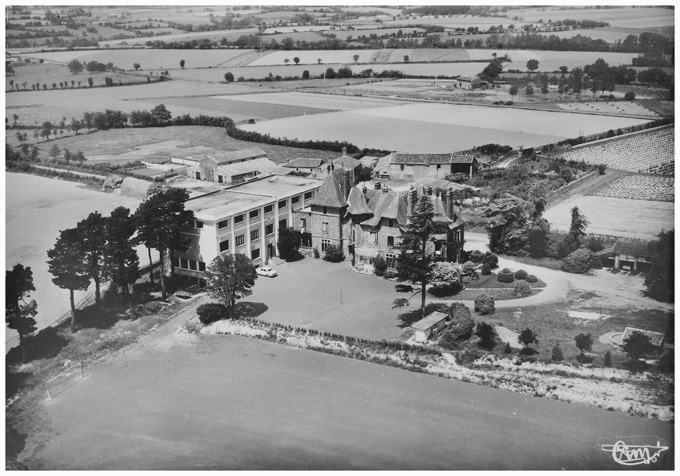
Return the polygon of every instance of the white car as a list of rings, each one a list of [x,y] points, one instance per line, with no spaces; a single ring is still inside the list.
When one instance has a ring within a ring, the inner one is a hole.
[[[277,271],[268,266],[264,266],[256,269],[256,273],[261,276],[272,277],[274,277],[278,275]]]

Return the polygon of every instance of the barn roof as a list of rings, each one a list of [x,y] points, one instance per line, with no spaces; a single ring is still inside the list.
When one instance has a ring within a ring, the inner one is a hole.
[[[315,168],[319,167],[324,163],[324,159],[312,158],[297,158],[285,163],[281,164],[282,167],[291,168]]]
[[[362,163],[358,160],[348,156],[342,156],[333,160],[333,165],[336,167],[340,167],[349,170],[353,170]]]
[[[635,256],[640,257],[647,257],[651,256],[651,247],[649,242],[640,240],[618,240],[614,246],[613,253],[616,254],[623,254]]]
[[[421,320],[416,322],[411,325],[412,328],[419,330],[426,330],[434,326],[438,323],[448,318],[448,315],[442,312],[438,311],[434,311]]]
[[[266,175],[273,172],[277,167],[277,165],[269,159],[265,158],[257,158],[250,161],[233,163],[219,166],[217,171],[220,171],[231,176],[239,175],[254,172],[258,172],[263,175]]]
[[[425,154],[412,154],[395,152],[391,154],[391,163],[401,165],[422,165],[445,164],[468,164],[472,163],[477,159],[472,155],[457,155],[453,153]]]
[[[266,152],[258,147],[251,148],[234,151],[225,151],[208,154],[200,154],[202,155],[187,157],[191,160],[198,160],[207,159],[218,165],[225,164],[246,159],[266,156]]]

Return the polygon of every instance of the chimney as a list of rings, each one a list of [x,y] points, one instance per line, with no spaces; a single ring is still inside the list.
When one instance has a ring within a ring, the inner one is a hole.
[[[446,194],[446,204],[447,214],[450,219],[453,220],[455,219],[454,208],[454,193],[452,190],[448,190]]]
[[[381,183],[380,181],[376,181],[375,184],[375,188],[376,190],[380,190],[381,188]]]
[[[433,191],[431,187],[429,186],[425,186],[424,191],[426,195],[431,196],[432,196]]]
[[[387,185],[385,184],[383,184],[382,187],[382,191],[385,193],[389,192],[389,189]]]
[[[342,170],[342,186],[344,194],[344,198],[347,199],[349,195],[352,184],[351,183],[351,175],[349,170]]]
[[[410,216],[414,213],[413,212],[417,199],[417,190],[413,188],[411,188],[408,193],[407,198],[407,216],[411,217]]]
[[[365,184],[364,184],[362,188],[362,191],[365,196],[367,193],[367,188]]]
[[[346,156],[347,154],[347,149],[348,148],[344,147],[342,149],[342,156]]]

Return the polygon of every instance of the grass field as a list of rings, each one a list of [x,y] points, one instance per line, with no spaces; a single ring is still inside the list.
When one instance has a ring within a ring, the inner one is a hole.
[[[239,141],[226,136],[223,129],[218,127],[186,126],[155,128],[115,129],[84,135],[72,136],[39,144],[43,159],[48,159],[47,152],[53,144],[57,144],[61,149],[68,148],[73,151],[81,150],[89,161],[98,162],[123,163],[138,160],[167,161],[172,157],[185,157],[214,150],[224,151],[245,149],[257,146],[267,152],[268,158],[276,163],[282,163],[290,159],[301,157],[314,158],[323,158],[336,157],[335,153],[317,150],[293,148],[273,145]]]
[[[105,85],[105,77],[109,77],[113,80],[115,84],[124,83],[122,84],[145,82],[146,80],[144,75],[134,75],[115,72],[95,73],[91,74],[86,71],[78,74],[71,73],[66,66],[59,64],[40,64],[36,62],[35,63],[19,65],[13,67],[15,74],[5,76],[5,91],[10,91],[9,83],[10,79],[15,84],[14,89],[18,88],[22,90],[33,91],[32,85],[39,83],[41,92],[44,88],[43,85],[47,85],[49,91],[53,89],[53,83],[56,83],[57,89],[61,89],[58,83],[63,82],[68,83],[68,88],[88,88],[88,78],[92,78],[94,86],[101,86]]]
[[[409,152],[441,152],[463,150],[479,145],[493,142],[516,147],[531,147],[558,141],[567,138],[590,134],[624,126],[643,123],[641,120],[536,111],[442,104],[414,104],[401,106],[346,112],[339,112],[281,120],[276,120],[242,126],[248,130],[254,130],[274,136],[305,139],[347,140],[361,147],[379,148]]]
[[[340,96],[325,94],[304,93],[292,92],[276,92],[267,94],[248,94],[228,96],[221,97],[217,96],[213,99],[228,100],[232,103],[236,102],[259,103],[265,105],[285,106],[325,110],[355,110],[371,108],[386,107],[398,105],[405,103],[402,101],[397,101],[389,99],[356,97],[352,96]]]
[[[208,50],[185,50],[167,49],[163,50],[143,49],[108,50],[104,49],[92,51],[88,50],[25,54],[21,56],[66,64],[72,60],[77,59],[82,62],[96,61],[106,64],[110,62],[116,66],[128,70],[134,70],[133,63],[139,63],[142,70],[175,69],[180,69],[180,60],[185,59],[185,68],[204,68],[217,65],[244,53],[244,50],[230,49]],[[168,34],[157,38],[161,41],[171,41]]]
[[[594,63],[598,58],[602,58],[611,66],[628,65],[632,65],[632,58],[637,57],[637,53],[586,52],[556,51],[524,50],[503,50],[502,53],[507,54],[510,58],[512,62],[503,64],[504,70],[514,69],[518,69],[522,71],[527,71],[526,64],[530,59],[535,59],[539,61],[538,71],[542,72],[545,71],[551,72],[559,69],[560,66],[566,66],[570,68]],[[488,60],[492,59],[491,54],[497,51],[487,49],[466,49],[471,60],[475,61]]]
[[[570,210],[576,205],[589,222],[586,232],[591,233],[652,240],[663,230],[669,230],[674,228],[674,204],[670,202],[636,200],[598,196],[590,196],[576,195],[546,210],[544,216],[551,224],[553,229],[564,231],[569,231],[571,220]]]
[[[39,402],[37,410],[46,423],[38,429],[44,441],[26,461],[31,469],[56,470],[160,470],[214,470],[449,469],[605,469],[595,438],[603,434],[655,434],[672,441],[672,425],[483,387],[240,337],[173,334],[163,328],[164,335],[149,338],[113,359],[89,369],[82,380],[52,401]]]
[[[600,9],[592,8],[587,9],[580,7],[563,9],[559,7],[548,7],[511,10],[506,14],[510,17],[518,16],[527,22],[536,22],[540,19],[553,22],[566,19],[581,20],[606,21],[613,27],[632,28],[652,28],[674,26],[673,10],[666,8],[631,8],[627,7],[621,8],[604,8]]]
[[[38,304],[38,313],[36,317],[38,330],[47,327],[69,310],[69,292],[58,287],[52,283],[47,264],[47,250],[53,247],[59,235],[60,230],[77,226],[77,222],[85,218],[94,210],[106,215],[119,206],[124,206],[134,210],[140,202],[134,198],[91,190],[75,183],[24,174],[6,173],[5,185],[6,214],[5,221],[6,231],[5,238],[6,242],[5,259],[8,269],[19,263],[32,268],[36,291],[32,292],[31,296]],[[15,346],[17,337],[15,331],[6,330],[6,349],[8,341]],[[88,294],[83,291],[75,291],[76,304]],[[148,264],[145,248],[140,254],[140,263]],[[94,285],[90,285],[90,291],[94,290]]]

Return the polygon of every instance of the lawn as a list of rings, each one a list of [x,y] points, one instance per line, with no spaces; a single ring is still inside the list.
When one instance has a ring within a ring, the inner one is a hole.
[[[408,152],[446,152],[470,149],[481,144],[497,143],[514,147],[530,147],[542,145],[565,139],[646,122],[642,120],[575,114],[473,106],[428,103],[339,112],[277,120],[242,126],[245,129],[280,137],[296,138],[303,140],[346,140],[358,146]]]
[[[259,147],[268,153],[268,158],[276,163],[282,163],[294,158],[302,157],[313,158],[323,158],[336,157],[337,153],[317,150],[293,148],[273,145],[239,141],[225,135],[224,130],[218,127],[194,126],[173,126],[162,128],[140,128],[118,129],[96,132],[85,135],[71,136],[39,144],[42,159],[48,159],[47,151],[55,143],[61,149],[68,148],[73,151],[83,151],[88,161],[118,163],[140,160],[150,160],[156,162],[168,161],[172,157],[183,157],[214,151],[241,150],[246,148]]]
[[[489,275],[481,275],[478,269],[477,273],[479,278],[471,281],[465,285],[465,289],[451,296],[436,296],[429,290],[428,295],[437,299],[457,301],[473,301],[480,295],[485,294],[491,297],[495,300],[510,300],[519,298],[515,294],[514,289],[519,280],[509,283],[499,282],[497,273],[493,273]],[[528,283],[532,289],[530,296],[536,294],[541,290],[538,288],[543,288],[547,285],[540,279],[535,283]]]
[[[576,205],[589,222],[586,232],[590,233],[652,240],[662,231],[674,228],[674,203],[670,202],[637,200],[597,196],[585,196],[577,194],[547,209],[543,216],[551,223],[553,230],[568,231],[570,226],[571,220],[570,210]]]
[[[291,92],[276,92],[265,94],[251,94],[235,95],[222,97],[218,96],[213,98],[220,100],[227,99],[230,103],[241,102],[256,104],[258,103],[267,108],[286,107],[296,107],[310,110],[317,109],[318,112],[324,112],[330,110],[341,110],[343,111],[392,106],[402,104],[403,102],[389,99],[356,97],[350,96],[339,96],[326,94],[322,94]],[[304,115],[301,113],[295,115]]]

